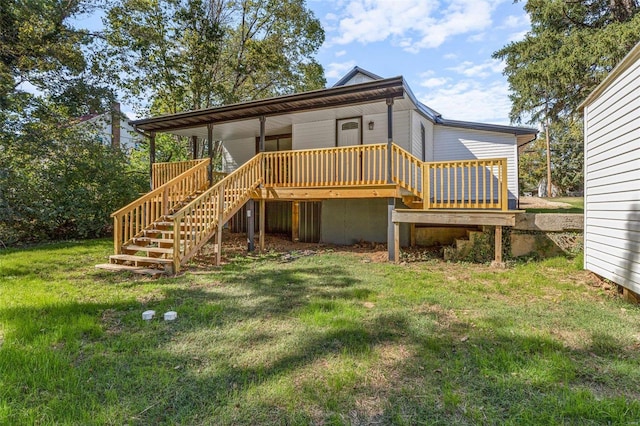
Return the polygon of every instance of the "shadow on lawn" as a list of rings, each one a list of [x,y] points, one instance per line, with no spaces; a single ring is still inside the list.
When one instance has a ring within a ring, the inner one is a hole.
[[[11,389],[4,398],[10,406],[25,402],[41,422],[233,424],[384,423],[492,423],[497,420],[534,423],[595,422],[621,423],[640,414],[638,401],[625,401],[626,388],[616,389],[609,380],[627,380],[613,370],[584,379],[584,370],[623,361],[617,355],[629,352],[610,334],[596,338],[606,342],[607,350],[566,348],[552,339],[475,328],[432,305],[422,312],[401,304],[392,310],[365,308],[361,302],[377,294],[340,266],[295,265],[280,269],[257,269],[236,263],[211,276],[215,283],[159,289],[163,296],[150,302],[60,304],[43,311],[26,308],[3,308],[0,315],[21,345],[2,349],[0,371],[13,366],[12,374],[2,380]],[[171,308],[179,312],[178,322],[141,322],[140,311],[153,307],[160,313]],[[326,317],[326,326],[305,326],[299,318],[310,309]],[[325,367],[341,358],[364,367],[342,374]],[[245,356],[260,356],[262,349],[270,354],[261,362],[250,362]],[[600,387],[597,395],[587,387],[594,383]],[[41,369],[52,368],[44,377],[36,372]],[[39,365],[38,357],[55,361]],[[353,315],[344,315],[343,309],[353,309]],[[258,326],[265,323],[275,323],[273,328]],[[49,346],[36,346],[43,339]],[[271,350],[278,344],[286,349]]]

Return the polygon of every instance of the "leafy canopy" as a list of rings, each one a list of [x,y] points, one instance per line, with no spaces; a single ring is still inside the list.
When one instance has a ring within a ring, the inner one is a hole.
[[[510,43],[493,54],[494,58],[503,59],[506,64],[505,72],[512,92],[511,96],[512,106],[510,117],[513,122],[521,122],[524,118],[531,123],[545,121],[548,117],[552,121],[575,113],[579,104],[640,39],[640,14],[637,0],[528,0],[523,7],[531,19],[531,29],[522,40]]]
[[[108,10],[104,24],[106,40],[101,59],[103,64],[113,70],[114,82],[120,86],[142,113],[172,113],[324,87],[323,69],[313,57],[324,40],[324,33],[319,22],[305,6],[304,0],[119,0]]]

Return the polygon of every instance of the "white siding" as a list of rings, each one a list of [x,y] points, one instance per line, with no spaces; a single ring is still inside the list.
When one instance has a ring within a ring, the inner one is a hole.
[[[326,120],[322,121],[294,124],[292,130],[292,149],[297,150],[334,147],[335,145],[335,140],[336,124],[335,120]]]
[[[489,158],[507,158],[507,179],[511,208],[515,207],[514,203],[518,196],[518,180],[517,145],[515,135],[467,129],[440,126],[436,125],[434,129],[434,136],[433,161],[442,161]]]
[[[423,160],[423,150],[427,150],[424,153],[424,157],[425,161],[433,161],[433,123],[424,117],[416,111],[412,111],[411,120],[411,153],[419,159]],[[425,146],[422,146],[421,133],[421,124],[425,129]]]
[[[223,141],[223,170],[228,173],[236,169],[243,164],[251,159],[255,154],[255,138],[245,138],[247,139],[242,139],[227,141]]]
[[[335,147],[336,127],[336,120],[324,120],[322,121],[293,124],[293,150]],[[386,114],[372,114],[362,116],[362,135],[364,144],[378,144],[387,142],[387,118]],[[405,149],[409,150],[409,115],[410,111],[399,111],[393,113],[393,128],[394,142]],[[374,130],[369,130],[368,123],[374,122]]]
[[[585,224],[584,235],[585,255],[584,267],[635,292],[640,294],[640,60],[636,60],[612,80],[607,81],[607,87],[585,107]]]
[[[381,114],[363,115],[363,126],[364,130],[363,139],[363,144],[374,144],[387,143],[387,113]],[[398,145],[409,151],[410,149],[409,139],[410,131],[410,122],[409,124],[410,111],[397,111],[393,113],[393,124],[392,128],[393,136],[393,141]],[[367,124],[372,121],[374,122],[374,130],[369,130]]]

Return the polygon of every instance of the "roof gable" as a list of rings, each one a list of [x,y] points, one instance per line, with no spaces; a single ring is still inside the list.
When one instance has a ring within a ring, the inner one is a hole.
[[[382,80],[383,78],[360,67],[356,66],[344,76],[337,82],[335,83],[333,87],[346,86],[346,85],[359,84],[371,81]]]

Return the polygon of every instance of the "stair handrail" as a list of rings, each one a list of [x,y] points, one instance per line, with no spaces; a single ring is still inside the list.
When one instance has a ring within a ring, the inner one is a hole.
[[[160,186],[111,214],[114,220],[114,254],[121,254],[123,246],[142,233],[146,226],[157,220],[161,217],[169,214],[172,207],[189,195],[208,186],[209,182],[208,170],[209,160],[207,159]]]
[[[169,220],[173,221],[174,248],[173,252],[174,272],[178,272],[181,264],[190,258],[212,237],[214,233],[220,231],[222,227],[242,206],[250,197],[252,192],[262,183],[263,155],[258,153],[249,161],[228,175],[176,212],[169,216]],[[218,257],[220,248],[218,243]]]

